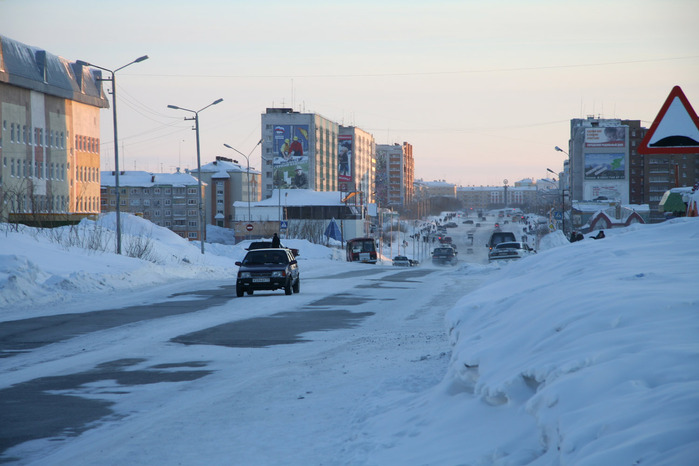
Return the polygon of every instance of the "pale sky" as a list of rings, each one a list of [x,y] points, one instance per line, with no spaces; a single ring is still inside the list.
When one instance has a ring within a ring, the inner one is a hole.
[[[171,172],[177,167],[196,168],[195,134],[185,112],[166,108],[168,104],[197,110],[222,97],[224,101],[199,113],[202,165],[221,155],[244,161],[238,154],[223,146],[224,142],[251,156],[250,165],[260,168],[260,148],[252,149],[260,138],[261,115],[267,107],[282,106],[320,114],[341,124],[354,125],[373,134],[378,144],[410,142],[414,150],[416,178],[447,181],[461,185],[501,185],[503,180],[547,177],[547,167],[560,172],[564,158],[553,146],[568,147],[570,119],[589,116],[640,120],[649,127],[674,85],[680,85],[695,110],[699,110],[699,5],[696,0],[455,0],[415,1],[411,0],[299,1],[169,0],[0,0],[0,34],[71,60],[84,60],[112,70],[146,54],[151,58],[117,72],[117,103],[121,169]],[[102,170],[114,169],[112,109],[102,111]]]

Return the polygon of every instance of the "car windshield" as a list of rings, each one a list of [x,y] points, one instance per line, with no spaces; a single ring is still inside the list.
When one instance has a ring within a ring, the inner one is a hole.
[[[288,263],[288,257],[284,251],[274,250],[256,250],[258,251],[251,252],[247,254],[243,262],[244,265],[280,264],[284,264]]]

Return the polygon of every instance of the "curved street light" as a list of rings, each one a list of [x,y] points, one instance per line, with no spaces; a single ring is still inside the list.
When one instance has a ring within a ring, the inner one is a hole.
[[[250,200],[251,196],[250,191],[250,167],[249,158],[252,154],[256,147],[262,143],[262,138],[253,148],[247,156],[235,148],[226,143],[222,144],[227,148],[233,150],[244,157],[245,157],[247,164],[247,189],[248,211],[248,223],[252,222],[251,221],[251,207]]]
[[[114,145],[115,161],[115,177],[116,199],[116,226],[117,246],[116,250],[117,254],[121,254],[122,250],[121,243],[120,205],[119,167],[118,149],[117,122],[116,87],[115,73],[120,70],[135,63],[141,62],[149,58],[146,54],[127,64],[113,70],[98,66],[85,61],[79,60],[76,63],[83,66],[87,66],[110,72],[112,78],[100,78],[101,81],[112,81],[113,119]]]
[[[168,105],[167,108],[181,110],[194,113],[194,117],[189,118],[185,117],[184,120],[194,121],[195,125],[194,129],[196,133],[197,166],[198,176],[198,192],[199,200],[198,207],[199,213],[200,235],[201,253],[204,254],[204,246],[205,228],[203,207],[201,174],[200,151],[199,125],[198,114],[202,111],[223,101],[220,97],[219,99],[198,110],[193,110],[173,105]]]

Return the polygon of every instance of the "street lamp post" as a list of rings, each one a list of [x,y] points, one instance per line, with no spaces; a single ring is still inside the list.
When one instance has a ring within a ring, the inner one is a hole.
[[[247,164],[247,188],[248,210],[248,222],[251,223],[251,211],[250,196],[251,198],[250,189],[250,168],[249,157],[258,145],[262,144],[262,138],[253,148],[247,156],[241,152],[228,144],[224,143],[225,147],[230,149],[245,157]]]
[[[569,197],[571,205],[571,217],[572,219],[573,186],[573,169],[572,164],[569,153],[565,151],[558,146],[555,146],[555,150],[564,154],[568,157],[568,185]],[[565,233],[565,194],[565,186],[561,186],[561,192],[563,208],[563,225],[562,223],[563,232]],[[559,183],[561,181],[559,176]]]
[[[119,169],[118,146],[117,118],[116,83],[115,76],[116,72],[132,64],[141,62],[149,58],[146,54],[127,64],[113,70],[105,68],[80,60],[76,61],[77,64],[91,67],[110,72],[112,78],[101,78],[101,81],[112,81],[113,115],[114,149],[115,161],[115,177],[116,199],[116,229],[117,245],[116,250],[117,254],[121,254],[122,250],[121,243],[120,205],[120,192],[119,177],[120,173]]]
[[[193,120],[195,123],[196,142],[197,158],[198,183],[199,209],[200,237],[201,249],[201,253],[204,254],[204,247],[205,227],[203,206],[202,189],[200,151],[199,125],[198,114],[202,111],[209,107],[218,104],[224,100],[221,98],[198,110],[193,110],[173,105],[168,105],[167,108],[182,110],[192,113],[196,116],[189,118],[185,117],[184,120]]]
[[[561,182],[561,178],[559,175],[559,187],[561,191],[561,219],[562,221],[561,228],[564,234],[565,234],[565,193],[564,188]],[[557,174],[552,170],[548,168],[547,167],[547,171],[555,175]]]

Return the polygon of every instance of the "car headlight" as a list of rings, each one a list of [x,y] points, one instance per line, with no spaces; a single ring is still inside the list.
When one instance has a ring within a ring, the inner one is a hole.
[[[239,272],[239,278],[243,279],[247,279],[251,278],[251,273],[249,272]]]
[[[285,273],[282,271],[273,271],[271,275],[272,278],[281,278],[285,276]]]

